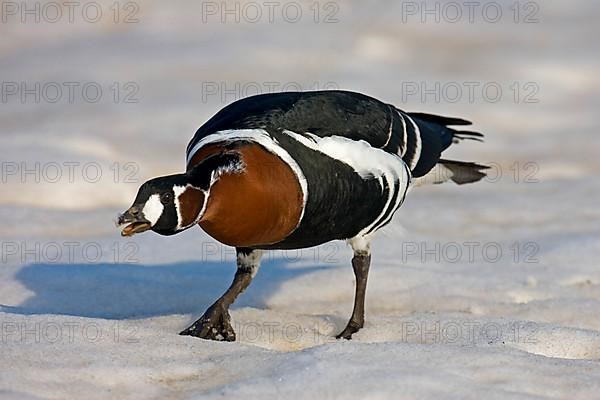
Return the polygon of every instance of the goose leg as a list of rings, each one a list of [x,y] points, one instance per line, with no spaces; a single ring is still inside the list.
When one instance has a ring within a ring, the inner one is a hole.
[[[201,318],[188,327],[179,334],[193,336],[204,339],[223,341],[235,341],[236,336],[230,321],[229,308],[240,294],[248,287],[259,268],[261,254],[260,250],[245,249],[237,248],[237,270],[233,282],[224,294],[212,305],[208,308]]]
[[[355,250],[352,260],[352,264],[356,280],[356,289],[352,315],[345,329],[335,337],[338,338],[351,339],[352,335],[362,328],[364,324],[364,310],[367,281],[371,257],[369,250]]]

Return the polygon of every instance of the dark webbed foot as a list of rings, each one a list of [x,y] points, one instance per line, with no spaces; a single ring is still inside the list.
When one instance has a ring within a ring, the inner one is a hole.
[[[353,334],[359,331],[362,327],[363,326],[353,321],[350,321],[343,331],[337,335],[336,336],[337,339],[345,339],[349,340],[351,339]]]
[[[237,248],[237,263],[238,267],[233,282],[225,293],[206,311],[202,317],[189,327],[181,332],[180,335],[187,335],[205,339],[221,341],[236,341],[236,336],[232,326],[228,309],[240,293],[244,291],[250,283],[259,266],[261,254],[261,250],[256,250],[241,248]]]
[[[209,340],[226,341],[235,341],[236,336],[230,321],[230,316],[226,308],[218,304],[215,304],[208,309],[201,318],[189,327],[181,332],[180,335],[187,335]]]

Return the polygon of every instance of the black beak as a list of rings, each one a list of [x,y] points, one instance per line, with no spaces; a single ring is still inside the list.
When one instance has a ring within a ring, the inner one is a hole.
[[[121,232],[122,236],[131,236],[137,233],[140,233],[151,229],[151,225],[150,221],[146,220],[143,215],[139,207],[134,205],[118,217],[118,226],[128,224]]]

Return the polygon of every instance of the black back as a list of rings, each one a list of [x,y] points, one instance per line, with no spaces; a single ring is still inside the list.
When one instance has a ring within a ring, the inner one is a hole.
[[[354,140],[364,140],[374,147],[402,157],[407,164],[418,157],[419,161],[412,169],[412,176],[417,177],[425,175],[439,160],[442,151],[450,145],[456,132],[445,125],[465,125],[470,123],[465,120],[419,113],[407,113],[371,97],[358,93],[346,91],[314,91],[310,92],[286,92],[257,95],[239,100],[225,107],[199,128],[188,145],[188,153],[202,138],[219,131],[241,129],[264,129],[270,132],[280,132],[287,130],[301,134],[309,132],[321,137],[330,136],[341,136]],[[421,141],[420,151],[417,155],[417,134]],[[411,121],[418,125],[416,130]]]
[[[203,137],[219,131],[233,129],[265,129],[271,131],[289,130],[298,133],[309,132],[321,137],[337,135],[356,140],[364,140],[376,147],[383,147],[388,137],[388,129],[393,111],[390,106],[370,97],[358,93],[342,91],[315,91],[313,92],[287,92],[257,95],[239,100],[225,107],[198,129],[188,146],[188,151]]]

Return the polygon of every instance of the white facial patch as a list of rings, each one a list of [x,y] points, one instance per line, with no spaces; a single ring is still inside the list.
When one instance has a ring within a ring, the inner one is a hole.
[[[153,227],[156,224],[163,212],[164,208],[163,204],[161,203],[160,198],[158,194],[153,194],[146,202],[142,211],[145,219],[147,219]]]

